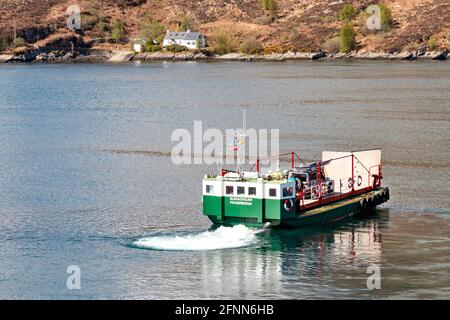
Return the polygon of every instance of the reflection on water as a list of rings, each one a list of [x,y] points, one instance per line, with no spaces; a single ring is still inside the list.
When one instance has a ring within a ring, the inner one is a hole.
[[[202,262],[202,290],[218,297],[238,297],[243,298],[266,297],[281,297],[292,298],[299,297],[306,298],[330,294],[329,289],[322,292],[319,284],[315,289],[313,284],[317,279],[330,281],[335,283],[337,292],[347,281],[347,286],[357,285],[356,290],[367,290],[365,281],[359,281],[340,279],[342,271],[348,268],[357,272],[352,275],[363,277],[369,264],[380,264],[382,256],[382,241],[380,225],[388,223],[388,212],[382,212],[375,218],[365,218],[361,220],[350,219],[346,221],[317,229],[301,230],[268,230],[260,236],[260,245],[259,249],[237,250],[228,250],[204,253],[201,258]],[[292,289],[296,292],[293,296]]]
[[[258,249],[238,250],[230,250],[204,253],[199,260],[202,266],[201,291],[213,297],[256,298],[284,297],[283,298],[427,298],[440,296],[449,298],[450,281],[448,275],[450,268],[449,247],[450,237],[441,238],[434,240],[421,240],[419,236],[411,235],[407,233],[420,227],[406,215],[394,219],[395,226],[393,231],[388,210],[378,210],[374,217],[351,219],[340,223],[317,229],[303,230],[270,230],[261,235],[261,245]],[[372,273],[367,273],[367,268],[373,264],[381,268],[381,290],[368,290],[367,279]],[[430,223],[438,229],[439,224],[443,230],[448,230],[450,224],[443,224],[442,220],[430,217]],[[404,246],[398,247],[401,241],[405,242]],[[383,242],[385,235],[390,241]],[[439,261],[436,265],[430,261]],[[414,253],[409,248],[415,248]],[[434,278],[438,281],[429,281]]]

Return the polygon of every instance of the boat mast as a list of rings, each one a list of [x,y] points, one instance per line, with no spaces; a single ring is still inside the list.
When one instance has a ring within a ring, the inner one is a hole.
[[[236,172],[240,172],[241,166],[241,164],[245,164],[245,151],[246,137],[247,139],[246,132],[246,109],[244,109],[243,112],[243,120],[242,131],[240,134],[238,130],[236,133],[237,143],[237,163]],[[240,145],[244,145],[244,152],[241,152],[240,147]]]

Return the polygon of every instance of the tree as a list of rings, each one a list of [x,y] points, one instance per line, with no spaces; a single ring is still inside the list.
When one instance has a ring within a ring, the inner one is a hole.
[[[270,15],[270,16],[275,17],[277,16],[277,13],[278,9],[276,0],[262,0],[262,6],[265,10],[269,11]]]
[[[356,15],[356,11],[352,4],[347,4],[340,10],[339,15],[339,20],[344,21],[351,21]]]
[[[340,42],[340,51],[344,53],[347,53],[354,49],[355,49],[356,43],[355,37],[356,35],[355,31],[352,25],[353,24],[348,23],[348,24],[343,25],[340,30],[339,36]]]
[[[163,41],[164,36],[165,32],[165,27],[161,22],[155,21],[153,19],[150,13],[151,12],[147,12],[142,20],[140,30],[140,36],[145,39],[148,40],[153,40],[159,43]]]
[[[192,16],[186,15],[182,17],[180,24],[180,30],[183,31],[191,30],[192,31],[196,31],[197,29],[197,25],[194,18]]]
[[[112,38],[117,41],[120,41],[124,36],[124,24],[123,22],[119,20],[115,20],[113,23],[111,33],[112,31]]]
[[[8,37],[4,36],[5,37],[0,37],[0,52],[4,51],[5,50],[9,47],[10,43],[10,39]]]
[[[380,4],[379,7],[380,7],[381,25],[384,30],[387,31],[392,27],[393,21],[391,11],[389,7],[388,7],[384,4]]]
[[[142,25],[140,34],[142,38],[147,39],[154,40],[161,43],[165,33],[165,27],[162,23],[158,22],[148,22]]]

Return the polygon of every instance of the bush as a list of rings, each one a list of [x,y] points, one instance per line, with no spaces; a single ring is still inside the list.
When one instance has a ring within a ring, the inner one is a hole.
[[[356,43],[355,38],[356,34],[353,27],[350,23],[347,24],[342,26],[340,30],[339,36],[340,42],[340,52],[347,53],[354,49],[355,49]]]
[[[336,37],[329,39],[323,44],[322,48],[325,52],[330,53],[338,53],[340,50],[340,39],[339,37]]]
[[[153,43],[153,41],[151,40],[147,40],[145,45],[144,50],[146,52],[156,52],[161,50],[162,49],[160,45],[158,44]]]
[[[263,50],[263,48],[260,42],[254,38],[249,38],[245,40],[244,40],[242,44],[240,46],[240,51],[247,54],[258,54],[262,52]]]
[[[26,45],[26,42],[23,38],[19,37],[18,37],[13,40],[14,47],[21,47]]]
[[[216,32],[213,34],[213,38],[215,43],[215,51],[220,54],[226,54],[231,52],[235,50],[236,45],[235,44],[235,40],[231,36],[224,32]]]
[[[388,31],[392,27],[393,21],[391,13],[391,10],[384,4],[380,4],[379,7],[380,7],[381,23],[383,30]]]
[[[274,46],[269,46],[264,48],[264,54],[271,54],[276,53],[280,54],[285,53],[291,51],[295,51],[295,48],[291,45],[282,45],[280,46],[276,45],[272,45]]]
[[[276,17],[278,9],[276,0],[262,0],[262,6],[265,10],[269,11],[269,12],[272,17]]]
[[[258,24],[263,25],[267,25],[271,24],[274,20],[274,17],[265,15],[266,16],[262,16],[255,19],[255,23]]]
[[[340,10],[339,15],[339,20],[344,21],[350,21],[354,18],[356,17],[356,11],[355,9],[352,5],[348,4],[347,4]]]
[[[165,47],[168,51],[175,53],[186,51],[188,49],[184,46],[183,46],[176,44],[172,44]]]
[[[113,23],[112,28],[112,35],[111,33],[112,38],[116,41],[119,41],[123,39],[124,35],[124,24],[123,22],[119,20],[115,20]]]
[[[101,17],[98,22],[96,26],[97,31],[102,34],[106,31],[107,31],[107,25],[103,17]]]
[[[438,46],[438,42],[436,38],[435,37],[431,37],[428,41],[428,47],[432,50],[436,49]]]

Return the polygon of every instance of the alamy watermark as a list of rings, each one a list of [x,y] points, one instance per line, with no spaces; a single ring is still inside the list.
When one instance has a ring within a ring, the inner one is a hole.
[[[67,15],[69,15],[69,16],[66,21],[66,24],[67,28],[73,31],[82,29],[81,28],[81,10],[79,6],[77,5],[70,5],[66,10]]]
[[[381,289],[381,267],[375,264],[371,264],[367,269],[366,273],[371,275],[367,278],[366,282],[368,290]]]
[[[171,135],[171,141],[176,143],[171,152],[171,158],[173,163],[178,165],[183,164],[241,164],[247,162],[254,162],[258,159],[262,165],[269,165],[274,161],[278,161],[279,149],[279,129],[260,129],[246,128],[246,113],[244,109],[243,116],[243,128],[221,130],[216,128],[209,128],[204,131],[203,121],[194,121],[192,132],[184,128],[179,128],[173,131]]]
[[[367,13],[371,15],[366,19],[366,25],[369,30],[380,30],[382,29],[381,10],[379,6],[377,5],[370,5],[366,10]]]
[[[79,266],[77,265],[71,265],[67,267],[66,272],[66,273],[71,274],[67,277],[66,281],[66,285],[67,289],[72,290],[77,289],[75,290],[80,290],[81,288],[81,270]]]

